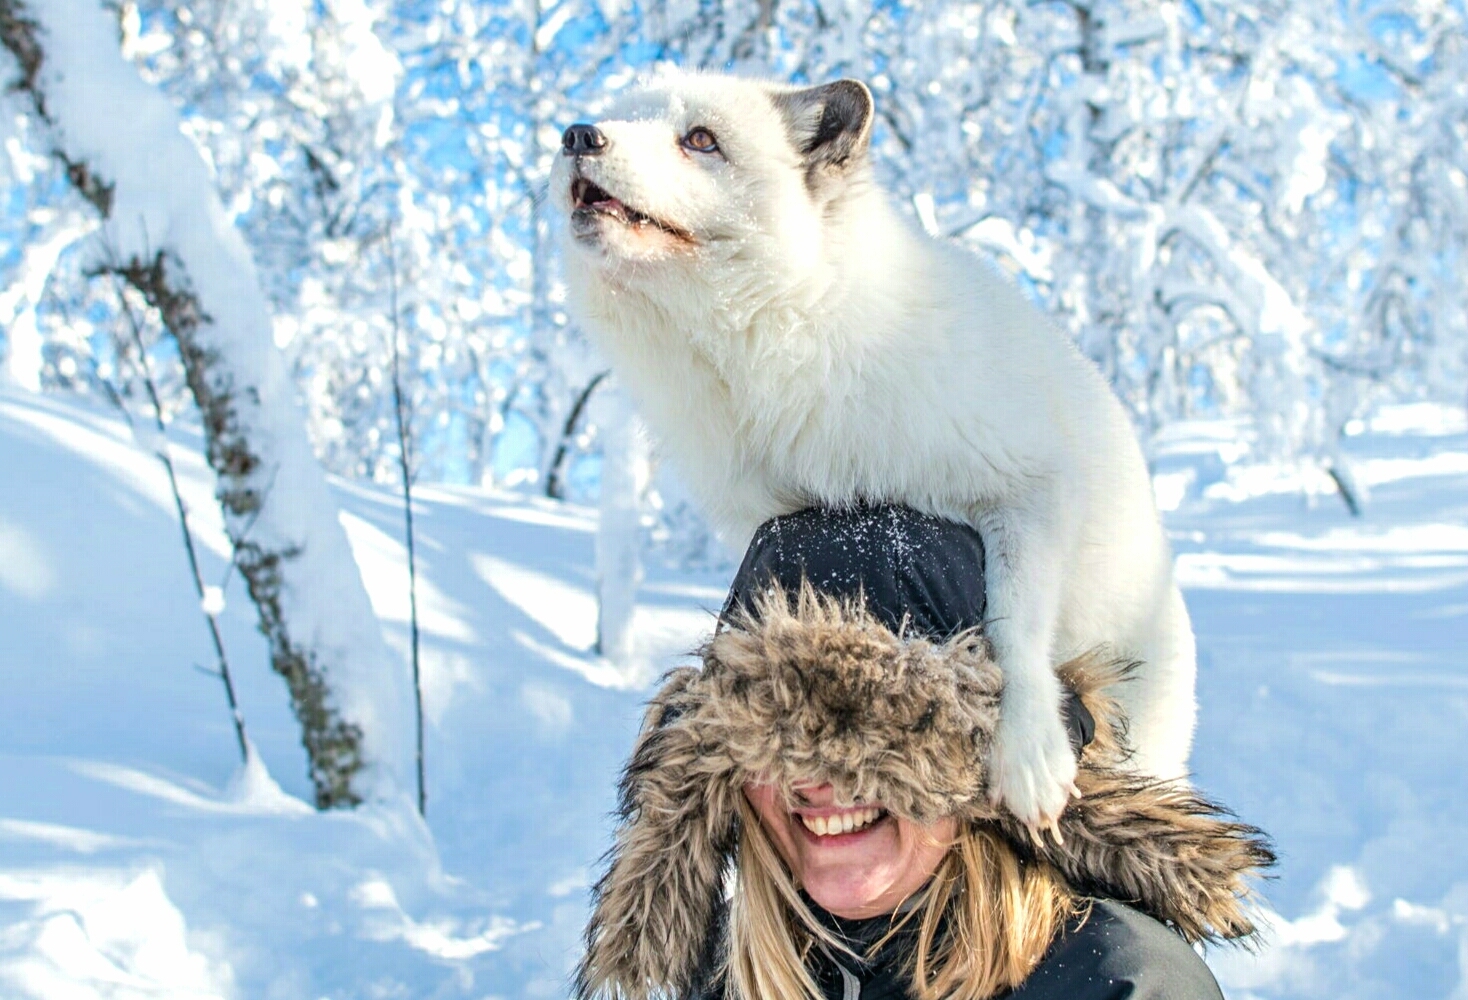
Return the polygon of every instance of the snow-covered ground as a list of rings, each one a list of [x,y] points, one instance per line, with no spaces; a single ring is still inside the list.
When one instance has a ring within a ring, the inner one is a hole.
[[[385,805],[323,816],[308,809],[309,784],[282,683],[271,673],[238,579],[226,586],[225,637],[258,763],[241,770],[219,680],[202,672],[213,660],[160,467],[114,414],[71,401],[0,391],[0,998],[278,998],[563,997],[584,914],[586,882],[608,840],[613,778],[632,737],[648,684],[707,630],[727,579],[651,570],[639,597],[636,664],[618,669],[590,655],[595,623],[592,514],[515,495],[423,488],[419,508],[429,787],[428,821]],[[1353,521],[1334,496],[1309,504],[1282,473],[1227,465],[1229,441],[1207,426],[1171,441],[1160,482],[1199,639],[1201,712],[1195,760],[1199,784],[1275,836],[1283,864],[1266,888],[1270,941],[1256,956],[1219,948],[1208,955],[1231,997],[1468,998],[1468,471],[1468,435],[1461,411],[1397,407],[1350,441],[1357,477],[1371,491],[1367,517]],[[337,483],[343,520],[390,646],[407,650],[406,574],[399,502],[389,489]],[[223,580],[225,544],[195,437],[176,434],[176,453],[211,581]]]

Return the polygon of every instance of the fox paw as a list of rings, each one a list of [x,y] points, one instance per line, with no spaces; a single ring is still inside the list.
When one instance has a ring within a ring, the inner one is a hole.
[[[1044,719],[1040,724],[1006,724],[1003,708],[991,757],[990,795],[993,802],[1004,808],[1033,831],[1055,830],[1058,838],[1057,820],[1071,797],[1078,794],[1075,787],[1077,764],[1069,739],[1058,717]]]

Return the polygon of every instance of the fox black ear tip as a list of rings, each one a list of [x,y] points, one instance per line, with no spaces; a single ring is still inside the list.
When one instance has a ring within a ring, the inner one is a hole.
[[[874,107],[874,98],[868,86],[862,81],[848,78],[837,81],[827,86],[827,106],[836,105],[842,117],[849,121],[863,121],[869,117]]]

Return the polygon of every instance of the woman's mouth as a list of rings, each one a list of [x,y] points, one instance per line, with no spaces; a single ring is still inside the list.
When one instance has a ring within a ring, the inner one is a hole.
[[[796,814],[803,828],[816,838],[834,837],[864,831],[887,816],[886,810],[875,807],[865,807],[832,814],[816,815]]]

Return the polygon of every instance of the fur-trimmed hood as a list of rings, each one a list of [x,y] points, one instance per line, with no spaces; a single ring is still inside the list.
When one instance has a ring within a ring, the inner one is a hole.
[[[1060,673],[1096,721],[1095,739],[1082,752],[1077,784],[1082,793],[1059,818],[1062,841],[1038,840],[988,801],[987,764],[1003,680],[981,637],[971,631],[943,642],[897,634],[858,605],[804,590],[789,601],[776,591],[759,600],[756,614],[741,614],[701,649],[703,667],[675,669],[655,696],[621,783],[620,826],[605,875],[597,882],[575,994],[583,1000],[604,996],[631,1000],[684,995],[693,983],[716,915],[723,905],[724,877],[736,847],[741,786],[756,778],[788,788],[797,783],[831,783],[840,803],[875,802],[921,823],[947,816],[998,826],[1021,851],[1053,864],[1078,892],[1123,900],[1174,926],[1191,941],[1242,938],[1255,932],[1243,905],[1250,878],[1275,861],[1262,832],[1234,820],[1184,784],[1156,782],[1126,770],[1123,733],[1109,691],[1125,681],[1128,665],[1092,655],[1065,664]]]

